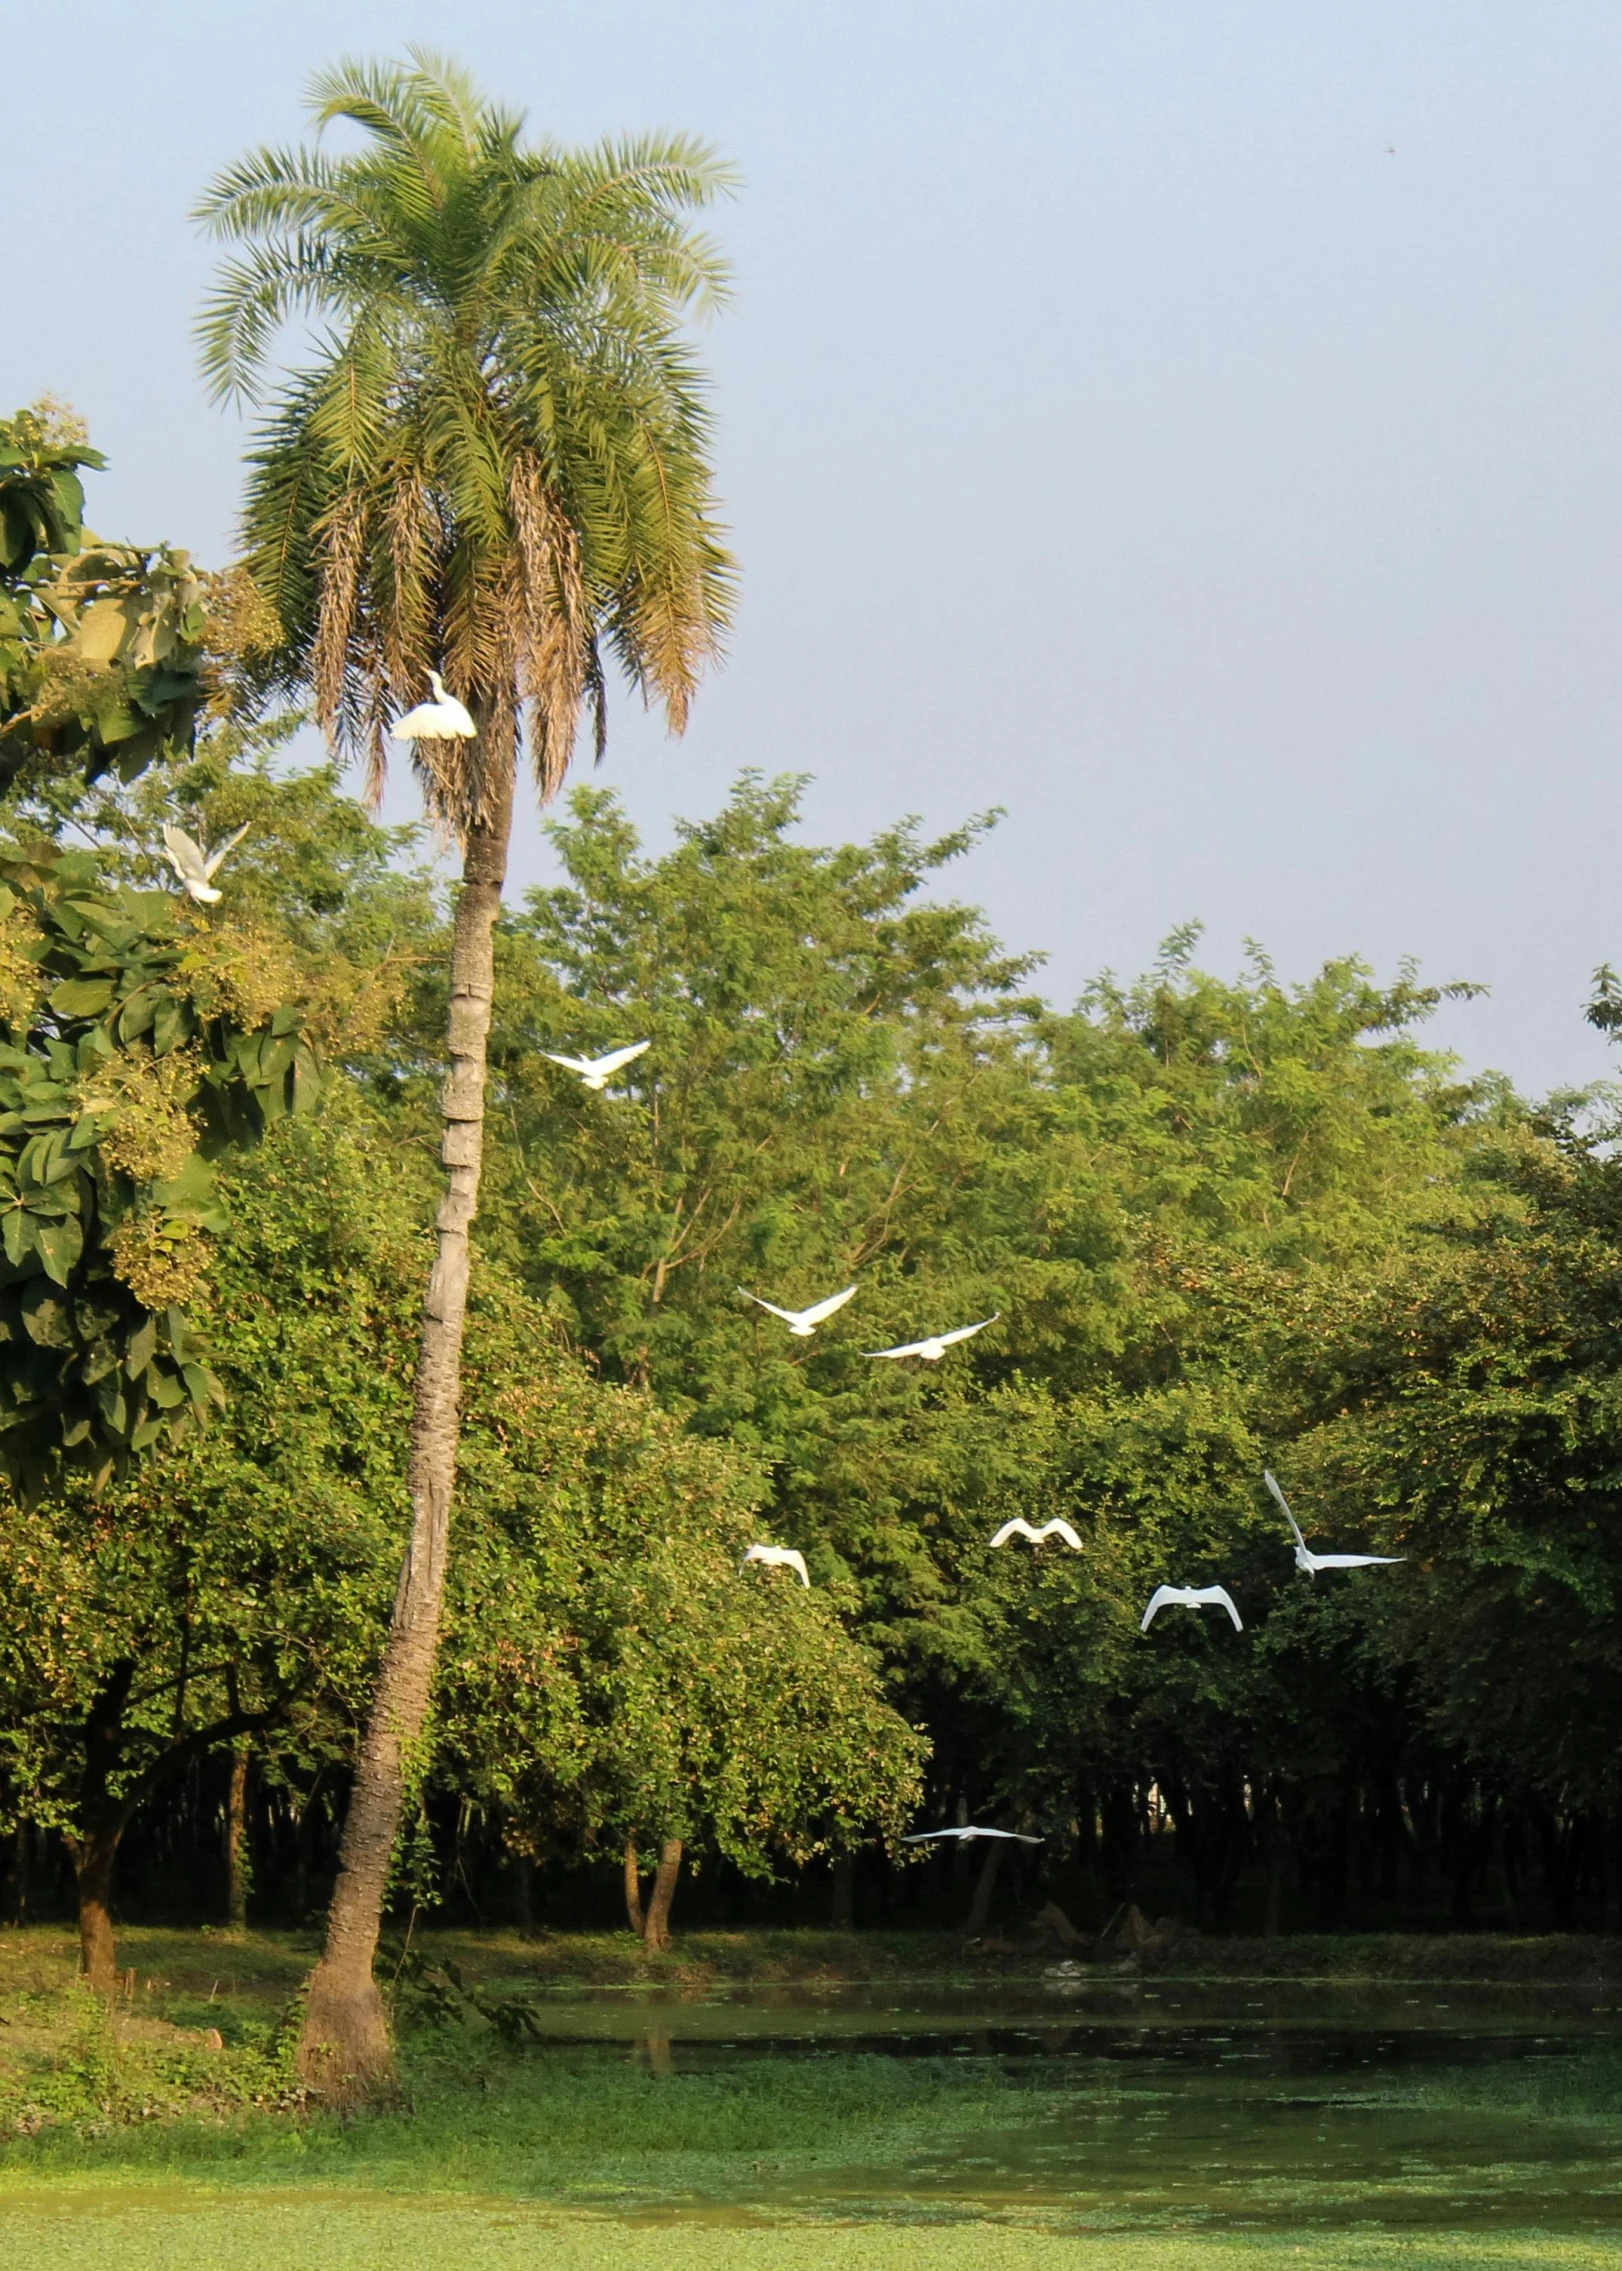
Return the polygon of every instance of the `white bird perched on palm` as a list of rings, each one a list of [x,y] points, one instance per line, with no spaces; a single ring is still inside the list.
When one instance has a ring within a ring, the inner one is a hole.
[[[435,696],[434,701],[416,705],[399,719],[392,730],[393,738],[402,741],[476,738],[477,729],[471,714],[457,698],[449,694],[439,674],[431,670],[427,673]]]
[[[1162,1585],[1153,1594],[1141,1622],[1140,1630],[1146,1631],[1161,1608],[1173,1605],[1189,1607],[1219,1606],[1225,1609],[1237,1631],[1243,1629],[1239,1613],[1228,1591],[1220,1585],[1197,1588]]]
[[[1318,1554],[1307,1548],[1303,1535],[1281,1488],[1270,1471],[1264,1470],[1264,1481],[1285,1515],[1295,1540],[1295,1560],[1299,1569],[1314,1576],[1323,1569],[1394,1565],[1407,1557],[1338,1553]]]
[[[593,1059],[583,1059],[548,1051],[541,1052],[549,1060],[577,1074],[586,1088],[601,1092],[615,1072],[643,1054],[651,1045],[650,1041],[644,1040]]]
[[[832,1315],[854,1296],[858,1288],[854,1284],[831,1296],[800,1311],[784,1309],[749,1292],[740,1286],[735,1289],[740,1295],[766,1310],[784,1322],[795,1337],[810,1337],[818,1325]]]
[[[1081,1540],[1073,1527],[1061,1518],[1054,1518],[1038,1529],[1023,1518],[1014,1518],[1003,1524],[990,1541],[992,1548],[1000,1547],[1016,1536],[1024,1537],[1034,1544],[1040,1544],[1049,1538],[1056,1536],[1073,1551],[1080,1552],[1084,1550]]]
[[[162,831],[165,854],[178,880],[192,900],[215,904],[222,894],[212,886],[212,878],[229,854],[249,831],[247,823],[211,854],[187,833],[171,824],[164,824]]]
[[[914,1843],[953,1840],[969,1842],[979,1839],[1023,1842],[1033,1844],[1045,1841],[1041,1837],[976,1825],[967,1825],[905,1836],[901,1842]]]
[[[758,1542],[751,1545],[743,1556],[740,1568],[751,1563],[757,1563],[771,1567],[787,1567],[795,1572],[804,1586],[810,1588],[810,1581],[803,1555],[798,1550],[779,1547]]]
[[[917,1357],[926,1362],[936,1362],[942,1359],[948,1347],[972,1337],[998,1319],[1001,1313],[995,1313],[990,1317],[970,1325],[914,1342],[876,1351],[862,1351],[863,1355],[872,1358],[899,1359]]]

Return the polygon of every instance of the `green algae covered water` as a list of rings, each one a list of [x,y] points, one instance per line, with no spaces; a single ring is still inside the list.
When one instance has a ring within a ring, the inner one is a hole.
[[[1010,1987],[552,1993],[531,2006],[543,2039],[509,2052],[486,2033],[420,2035],[408,2059],[409,2107],[363,2121],[119,2133],[12,2146],[0,2167],[0,2261],[140,2271],[156,2263],[422,2265],[629,2261],[650,2246],[672,2264],[726,2267],[806,2263],[1169,2266],[1187,2263],[1622,2265],[1622,2015],[1582,1990],[1105,1982],[1064,1971]]]

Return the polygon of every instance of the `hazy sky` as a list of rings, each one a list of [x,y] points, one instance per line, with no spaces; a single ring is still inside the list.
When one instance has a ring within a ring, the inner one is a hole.
[[[0,405],[55,391],[81,408],[114,465],[93,487],[92,519],[111,535],[183,542],[213,562],[228,551],[242,429],[203,403],[187,332],[210,262],[186,215],[207,175],[246,144],[298,134],[302,81],[323,60],[438,41],[559,137],[674,125],[709,135],[746,176],[719,229],[737,264],[737,305],[708,334],[718,389],[721,479],[746,579],[732,655],[676,746],[627,711],[605,771],[656,842],[675,812],[703,813],[743,765],[814,773],[808,825],[846,836],[914,810],[940,826],[995,801],[1009,818],[956,878],[1014,944],[1048,950],[1048,989],[1066,999],[1100,966],[1135,972],[1173,924],[1203,918],[1206,963],[1226,972],[1253,936],[1291,977],[1340,952],[1488,983],[1491,998],[1438,1019],[1438,1035],[1535,1089],[1597,1076],[1612,1062],[1579,1015],[1593,964],[1622,955],[1622,12],[1613,1],[1223,0],[609,0],[547,5],[80,0],[73,8],[0,4],[7,100],[7,329],[0,341]],[[549,872],[532,824],[514,862],[521,880]]]

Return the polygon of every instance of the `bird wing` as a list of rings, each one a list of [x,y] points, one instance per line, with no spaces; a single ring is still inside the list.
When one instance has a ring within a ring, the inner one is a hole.
[[[775,1316],[792,1325],[799,1321],[799,1313],[785,1310],[739,1287],[735,1289],[739,1294],[765,1309]]]
[[[1284,1513],[1298,1545],[1305,1547],[1305,1540],[1286,1498],[1276,1479],[1270,1471],[1264,1469],[1264,1481],[1278,1504]]]
[[[1236,1606],[1227,1590],[1220,1585],[1199,1589],[1197,1598],[1212,1605],[1220,1605],[1227,1611],[1236,1630],[1243,1630],[1242,1620]]]
[[[796,1571],[803,1585],[809,1588],[810,1581],[803,1555],[797,1550],[791,1549],[781,1553],[779,1559],[783,1565]]]
[[[815,1325],[823,1321],[844,1305],[857,1292],[857,1286],[853,1284],[848,1287],[799,1313],[800,1321],[810,1325]]]
[[[204,860],[204,876],[210,881],[223,862],[248,833],[250,824],[246,823]]]
[[[872,1358],[898,1358],[920,1354],[931,1344],[925,1342],[914,1342],[876,1351],[861,1351],[864,1356]]]
[[[1056,1535],[1070,1548],[1078,1552],[1083,1550],[1082,1542],[1073,1527],[1061,1518],[1055,1518],[1048,1523],[1040,1534],[1044,1538],[1051,1535]]]
[[[902,1841],[907,1843],[936,1841],[962,1835],[961,1831],[950,1829],[931,1832],[910,1834],[903,1837]]]
[[[1023,1536],[1037,1543],[1041,1535],[1025,1519],[1016,1517],[1009,1520],[996,1532],[990,1542],[993,1548],[1002,1546],[1013,1536]]]
[[[184,880],[208,881],[208,872],[201,847],[184,831],[166,822],[161,830],[166,853],[177,874]]]
[[[990,1317],[970,1325],[934,1336],[934,1339],[944,1346],[951,1345],[973,1336],[992,1322],[996,1321],[1000,1313],[995,1313]]]
[[[598,1074],[609,1074],[641,1055],[651,1046],[651,1041],[644,1040],[593,1060],[591,1069]]]
[[[1311,1557],[1319,1568],[1348,1568],[1395,1564],[1407,1558],[1361,1554],[1324,1554]]]
[[[590,1061],[550,1051],[542,1051],[542,1055],[549,1060],[583,1076],[592,1069]]]
[[[1162,1584],[1153,1594],[1141,1621],[1140,1630],[1146,1631],[1159,1610],[1164,1606],[1179,1604],[1183,1597],[1178,1590]]]

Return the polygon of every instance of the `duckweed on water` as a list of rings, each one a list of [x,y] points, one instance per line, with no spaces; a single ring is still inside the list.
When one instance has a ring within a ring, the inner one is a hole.
[[[693,2002],[637,1993],[547,2004],[550,2040],[512,2049],[485,2026],[414,2031],[407,2039],[401,2105],[351,2121],[271,2111],[264,2090],[280,2071],[274,2007],[266,1993],[217,1997],[211,1979],[153,1999],[148,2041],[104,2043],[62,2087],[124,2092],[111,2118],[63,2117],[0,2152],[0,2261],[77,2271],[260,2270],[532,2265],[578,2271],[656,2253],[681,2271],[1197,2271],[1443,2270],[1622,2271],[1622,2060],[1610,2019],[1575,2006],[1507,2005],[1500,2019],[1410,1999],[1325,2025],[1277,1989],[1146,1990],[1042,2005],[1041,1990],[904,1996],[890,1983],[826,2008],[739,1987]],[[141,2117],[130,2100],[164,2058],[205,2117]],[[225,2039],[217,2052],[153,2036],[212,2023]],[[20,2069],[16,2027],[0,2038],[0,2068]]]

